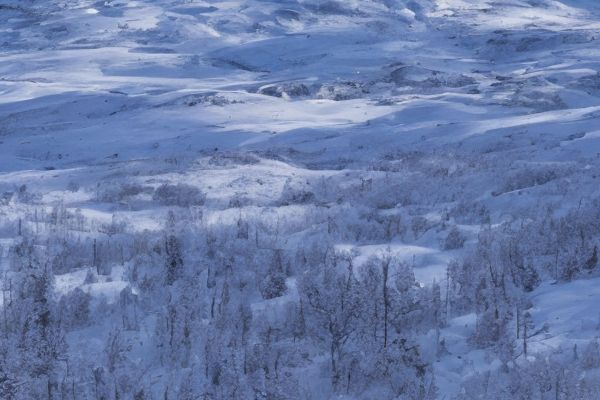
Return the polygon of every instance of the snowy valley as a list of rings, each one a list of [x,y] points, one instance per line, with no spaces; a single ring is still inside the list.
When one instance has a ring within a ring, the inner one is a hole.
[[[600,400],[600,186],[600,4],[594,0],[99,0],[0,0],[0,399],[98,400],[237,399],[452,400],[477,399]]]

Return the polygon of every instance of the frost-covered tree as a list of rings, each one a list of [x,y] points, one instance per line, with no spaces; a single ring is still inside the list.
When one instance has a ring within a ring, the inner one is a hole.
[[[175,226],[176,222],[174,213],[170,211],[167,217],[167,222],[165,242],[164,246],[165,262],[165,282],[167,285],[171,285],[183,275],[183,262],[181,245],[180,241],[175,232]]]
[[[0,359],[0,370],[4,375],[3,389],[7,398],[47,398],[52,399],[59,398],[59,381],[64,372],[61,361],[65,356],[67,349],[63,331],[59,323],[60,319],[53,292],[53,276],[47,261],[32,247],[31,243],[23,242],[20,246],[19,254],[13,267],[10,302],[3,304],[5,319],[1,334],[2,340]]]
[[[307,323],[314,338],[323,342],[327,349],[331,372],[331,380],[334,388],[340,389],[345,372],[345,365],[349,356],[348,343],[358,328],[361,307],[356,278],[353,267],[352,260],[341,260],[335,250],[331,249],[328,262],[314,267],[301,278],[300,290],[307,306]]]

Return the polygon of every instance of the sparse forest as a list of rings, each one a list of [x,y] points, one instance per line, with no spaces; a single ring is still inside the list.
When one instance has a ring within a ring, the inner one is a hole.
[[[592,400],[600,398],[600,219],[599,60],[596,50],[600,11],[593,1],[350,0],[236,1],[164,0],[116,1],[0,1],[0,400],[323,400]]]

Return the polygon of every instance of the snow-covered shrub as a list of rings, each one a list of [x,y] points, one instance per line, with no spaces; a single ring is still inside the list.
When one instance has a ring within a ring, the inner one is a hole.
[[[98,201],[110,203],[117,203],[138,195],[142,193],[147,193],[151,191],[151,187],[145,187],[136,183],[114,183],[116,184],[100,185],[97,190],[96,195]]]
[[[464,236],[456,226],[453,226],[446,237],[443,246],[445,250],[453,250],[457,249],[462,248],[464,244],[466,239]]]
[[[49,241],[48,247],[51,252],[49,259],[51,265],[54,272],[58,274],[67,273],[82,267],[87,264],[91,264],[92,255],[92,251],[87,242],[79,240],[70,240],[67,238],[60,239],[56,237],[56,240]]]
[[[267,275],[263,280],[260,285],[260,290],[263,298],[267,300],[282,296],[286,290],[286,286],[285,281],[286,277],[284,273],[280,271],[270,271]]]
[[[171,184],[162,184],[156,189],[153,195],[153,199],[162,205],[169,206],[177,206],[182,207],[199,206],[203,205],[206,199],[206,195],[198,188],[187,184],[180,183],[175,185]]]
[[[251,204],[251,201],[245,194],[241,193],[236,193],[230,198],[229,202],[228,207],[233,208],[241,208],[247,206]]]
[[[432,227],[432,223],[426,218],[422,216],[414,216],[411,221],[411,229],[414,236],[417,239]]]
[[[68,326],[74,328],[86,326],[90,317],[90,305],[92,297],[88,292],[85,292],[79,288],[77,288],[62,296],[59,303],[59,307],[61,314],[61,320]]]
[[[454,218],[457,223],[468,224],[486,224],[490,222],[491,218],[489,209],[486,205],[479,202],[472,202],[460,201],[450,210],[449,215],[450,217]]]
[[[514,363],[506,368],[489,370],[485,372],[477,372],[462,383],[460,393],[452,399],[457,400],[467,399],[486,400],[491,398],[499,400],[560,399],[595,399],[600,391],[600,384],[596,374],[585,370],[585,356],[578,359],[573,352],[559,349],[549,354],[540,354],[519,359]]]
[[[597,339],[590,341],[584,349],[581,355],[581,364],[584,369],[591,369],[600,368],[600,345]]]
[[[67,190],[68,190],[71,192],[75,192],[79,191],[80,187],[80,184],[72,180],[68,182],[67,186]]]
[[[10,191],[4,191],[0,193],[0,205],[8,205],[13,198],[14,196],[14,192]]]
[[[40,199],[40,195],[29,191],[27,185],[24,184],[19,186],[15,192],[17,201],[21,203],[33,203],[39,200]]]
[[[302,204],[308,204],[312,203],[317,199],[314,193],[303,185],[295,185],[288,181],[284,186],[279,200],[279,204],[283,205]]]
[[[271,299],[284,295],[287,289],[286,284],[286,261],[282,250],[274,250],[272,251],[257,251],[254,256],[254,261],[257,271],[257,277],[260,281],[258,285],[259,290],[263,299]]]
[[[260,163],[260,158],[251,153],[243,152],[219,152],[215,154],[208,159],[208,165],[215,167],[227,167],[243,165],[254,165]]]
[[[551,166],[529,166],[518,168],[507,176],[499,189],[491,194],[495,195],[499,195],[503,193],[514,191],[545,184],[566,175],[568,171],[561,167]]]
[[[98,231],[103,233],[109,236],[120,234],[125,232],[127,228],[128,222],[126,218],[117,216],[118,215],[113,214],[110,222],[101,223],[98,229]]]

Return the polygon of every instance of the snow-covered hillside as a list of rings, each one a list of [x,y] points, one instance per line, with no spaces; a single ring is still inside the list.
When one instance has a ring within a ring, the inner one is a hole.
[[[0,398],[5,399],[554,399],[600,399],[600,302],[598,250],[600,227],[600,5],[596,0],[135,0],[0,0]]]

